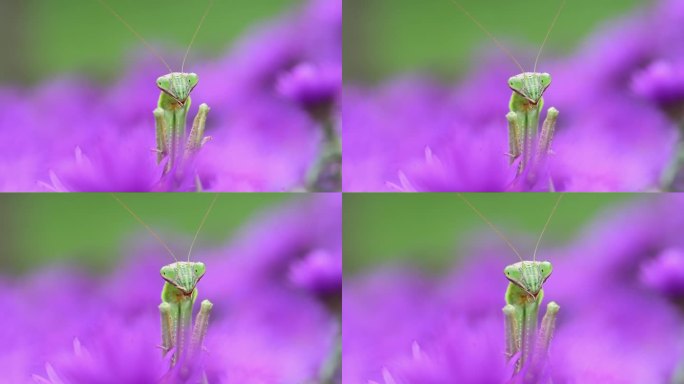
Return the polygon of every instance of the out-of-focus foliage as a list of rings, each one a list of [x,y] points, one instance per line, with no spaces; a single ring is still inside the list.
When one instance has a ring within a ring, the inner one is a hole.
[[[459,256],[454,250],[466,248],[475,239],[490,239],[493,244],[503,244],[496,234],[462,201],[455,194],[431,193],[405,194],[351,194],[344,195],[344,218],[343,241],[345,273],[354,272],[383,263],[405,262],[428,268],[442,268],[452,265]],[[538,193],[478,193],[463,195],[486,217],[513,242],[524,256],[533,249],[515,242],[517,235],[536,239],[540,232],[557,198],[558,194]],[[591,194],[565,194],[548,228],[544,241],[547,245],[572,239],[585,225],[610,206],[644,197],[634,194],[595,193]],[[513,252],[501,255],[502,264],[516,262]]]
[[[452,76],[463,72],[473,63],[472,56],[479,49],[496,50],[495,46],[480,29],[453,5],[453,0],[441,0],[417,2],[413,0],[346,0],[344,6],[344,60],[345,80],[375,80],[408,71],[427,70],[436,75]],[[530,51],[516,53],[523,65],[533,63],[538,48],[559,6],[561,1],[533,0],[512,1],[488,0],[458,0],[468,11],[505,45],[512,49],[516,46],[528,46]],[[601,22],[615,17],[647,1],[641,0],[605,1],[573,0],[568,1],[547,44],[548,56],[554,52],[569,53]]]
[[[144,240],[155,246],[155,241],[135,219],[108,194],[97,193],[89,194],[65,194],[4,194],[0,196],[0,211],[2,215],[2,228],[0,240],[0,270],[9,271],[25,270],[46,264],[67,262],[76,263],[86,268],[101,268],[114,265],[124,249],[131,244],[131,238]],[[116,194],[127,205],[180,254],[184,255],[197,228],[215,194],[140,193],[136,194]],[[199,236],[197,247],[222,244],[251,217],[300,197],[292,195],[262,193],[258,194],[235,194],[219,196]],[[159,251],[164,252],[160,244]]]
[[[145,49],[142,43],[96,0],[63,0],[56,2],[37,0],[22,1],[8,1],[0,3],[0,30],[5,37],[0,43],[0,49],[6,53],[0,65],[0,81],[14,83],[26,81],[34,82],[62,73],[85,72],[98,77],[114,77],[126,63],[125,59],[135,52]],[[207,0],[188,1],[172,0],[107,0],[109,4],[150,43],[182,52],[189,42],[207,5]],[[300,0],[268,0],[262,1],[232,0],[228,1],[215,1],[192,50],[190,60],[203,54],[218,54],[226,51],[234,39],[248,31],[253,24],[276,16],[300,3]],[[175,61],[169,63],[173,68]],[[160,62],[160,71],[164,70]]]

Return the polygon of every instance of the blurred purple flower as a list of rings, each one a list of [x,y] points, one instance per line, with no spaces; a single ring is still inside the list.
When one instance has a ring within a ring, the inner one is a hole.
[[[302,260],[297,262],[291,267],[290,274],[290,278],[295,285],[307,290],[317,296],[326,296],[332,294],[337,295],[341,294],[342,286],[342,259],[341,255],[334,256],[327,251],[318,249],[311,252]]]
[[[681,297],[684,293],[684,253],[679,249],[669,249],[664,251],[653,260],[644,264],[641,271],[641,278],[644,284],[662,294],[668,296]]]
[[[670,107],[674,104],[681,104],[684,99],[684,71],[681,70],[681,65],[677,65],[672,63],[662,61],[658,61],[651,64],[645,69],[635,75],[632,86],[635,93],[664,108]]]
[[[299,104],[300,106],[314,115],[319,114],[321,110],[325,111],[329,111],[336,102],[341,92],[342,84],[342,69],[340,65],[329,65],[317,66],[305,63],[297,66],[288,73],[282,75],[279,80],[277,86],[278,91],[286,97]]]

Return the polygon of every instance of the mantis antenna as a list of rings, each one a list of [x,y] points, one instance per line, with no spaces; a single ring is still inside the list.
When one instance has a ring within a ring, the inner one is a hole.
[[[518,251],[508,239],[498,230],[494,224],[490,221],[473,205],[461,194],[457,193],[456,195],[462,200],[492,229],[509,247],[518,257],[522,262],[523,259]]]
[[[120,21],[123,25],[139,39],[147,49],[151,51],[164,65],[168,70],[169,72],[173,72],[173,71],[166,61],[135,29],[120,15],[110,6],[103,0],[96,0],[101,5]]]
[[[563,194],[561,193],[555,203],[540,234],[540,235],[536,244],[533,255],[533,261],[536,261],[536,254],[540,245],[543,236],[561,200],[563,196]]]
[[[195,39],[199,32],[209,12],[213,5],[213,0],[210,0],[202,17],[193,35],[185,53],[182,63],[181,68],[181,72],[184,72],[184,67],[185,63]]]
[[[516,65],[521,71],[521,73],[526,73],[522,66],[512,53],[501,43],[496,39],[492,33],[488,30],[458,2],[454,0],[450,1],[474,23],[481,30],[494,42],[496,46],[508,56]]]
[[[114,194],[112,192],[111,196],[125,209],[141,224],[145,227],[150,234],[163,246],[174,259],[178,263],[178,259],[173,252],[155,231],[148,225],[131,209],[122,201]]]
[[[218,194],[215,194],[207,210],[204,215],[198,228],[195,234],[189,249],[188,252],[187,259],[189,263],[190,260],[190,256],[195,243],[202,228],[218,197]]]
[[[540,47],[537,55],[535,60],[533,72],[536,72],[537,65],[541,55],[543,49],[559,17],[566,3],[566,0],[563,0],[552,22]]]

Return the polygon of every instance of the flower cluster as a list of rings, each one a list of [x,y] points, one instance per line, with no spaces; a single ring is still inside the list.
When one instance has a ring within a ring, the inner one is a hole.
[[[313,98],[322,97],[328,105],[336,105],[342,79],[334,76],[300,76],[297,69],[285,88],[305,105],[294,103],[278,90],[279,79],[300,66],[333,67],[341,62],[342,1],[312,0],[287,15],[252,29],[224,57],[194,64],[190,68],[199,75],[199,83],[193,92],[189,120],[202,102],[210,105],[206,133],[213,138],[182,171],[183,179],[166,182],[163,177],[163,165],[156,165],[154,118],[152,112],[160,95],[154,80],[161,75],[159,62],[149,57],[141,60],[109,88],[101,88],[78,78],[60,78],[32,89],[0,88],[0,98],[5,106],[0,114],[0,131],[3,137],[0,160],[0,191],[150,191],[189,190],[231,191],[282,191],[300,189],[305,183],[307,169],[315,162],[324,145],[323,135],[307,109]],[[330,108],[330,114],[337,114],[336,109]]]
[[[109,275],[97,278],[87,273],[71,269],[50,267],[19,279],[1,276],[0,283],[4,293],[0,299],[6,314],[0,336],[5,346],[0,355],[4,381],[15,383],[77,384],[82,383],[151,383],[155,382],[194,383],[204,375],[210,383],[289,383],[318,382],[321,368],[337,348],[338,311],[333,311],[319,295],[341,296],[341,257],[341,196],[330,195],[302,200],[268,212],[252,221],[226,245],[196,253],[191,259],[205,262],[207,272],[199,284],[195,313],[200,300],[210,299],[214,304],[204,345],[205,350],[198,359],[191,362],[189,372],[169,371],[169,355],[162,357],[159,306],[163,282],[158,272],[169,256],[146,246],[136,246],[129,261]],[[328,383],[340,382],[339,363],[329,369]]]
[[[561,307],[545,373],[555,382],[608,382],[612,383],[673,382],[679,377],[684,359],[684,342],[680,336],[684,318],[682,303],[684,241],[681,236],[684,220],[681,216],[671,214],[684,208],[684,199],[680,196],[663,195],[643,198],[601,216],[573,241],[556,248],[544,250],[538,254],[553,263],[555,271],[544,286],[544,301],[557,301]],[[490,247],[468,250],[464,262],[445,276],[436,277],[409,270],[383,270],[346,280],[344,290],[344,382],[364,382],[369,380],[386,384],[430,384],[460,382],[508,382],[514,369],[505,359],[504,316],[501,312],[507,282],[502,273],[505,262],[501,257],[506,251]]]
[[[594,191],[641,191],[659,189],[678,189],[669,173],[677,173],[682,164],[672,164],[682,147],[677,147],[682,112],[674,120],[672,111],[684,110],[682,75],[675,69],[684,59],[684,50],[676,48],[684,36],[680,27],[684,16],[684,7],[679,0],[663,0],[651,8],[635,10],[634,14],[611,22],[595,31],[577,51],[566,57],[540,63],[539,69],[552,75],[553,81],[546,92],[542,121],[549,106],[560,111],[550,154],[539,174],[548,174],[548,180],[530,185],[514,183],[515,173],[509,172],[509,152],[505,117],[511,92],[507,85],[508,78],[515,74],[513,65],[502,59],[481,58],[475,70],[454,87],[435,83],[424,78],[400,79],[378,87],[350,86],[343,96],[343,115],[346,127],[345,173],[343,189],[349,191],[380,191],[397,189],[415,191],[495,191],[518,190]]]

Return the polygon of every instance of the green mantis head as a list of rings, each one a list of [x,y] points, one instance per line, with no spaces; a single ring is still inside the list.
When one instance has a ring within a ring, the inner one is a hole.
[[[157,79],[157,85],[160,90],[178,102],[182,107],[192,91],[197,84],[199,79],[197,74],[193,73],[172,72]]]
[[[162,267],[160,272],[163,279],[180,290],[187,295],[192,294],[197,284],[205,273],[205,265],[201,262],[176,262]]]
[[[511,89],[534,105],[538,104],[544,93],[551,83],[551,75],[548,73],[525,72],[509,78],[508,83]]]
[[[541,290],[543,285],[552,273],[552,266],[550,262],[546,261],[520,261],[505,268],[504,272],[508,280],[532,296],[536,298]]]

